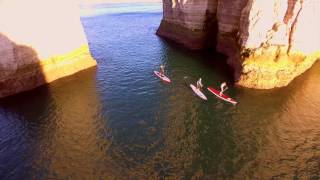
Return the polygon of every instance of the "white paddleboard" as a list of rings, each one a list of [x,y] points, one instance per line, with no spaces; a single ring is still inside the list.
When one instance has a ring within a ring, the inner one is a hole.
[[[154,71],[154,74],[162,80],[167,83],[171,83],[171,80],[167,77],[165,75],[161,75],[158,71]]]
[[[190,84],[190,86],[194,93],[199,97],[204,100],[207,100],[207,97],[200,91],[202,90],[197,89],[194,85]]]

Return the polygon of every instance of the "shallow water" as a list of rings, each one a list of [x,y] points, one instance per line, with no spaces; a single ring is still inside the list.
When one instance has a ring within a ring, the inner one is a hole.
[[[97,7],[103,13],[86,15],[82,19],[92,53],[98,63],[98,68],[88,70],[29,92],[7,98],[0,101],[0,179],[163,179],[167,178],[182,179],[294,179],[320,179],[320,115],[319,111],[320,101],[320,63],[317,64],[287,87],[273,90],[255,90],[233,87],[229,70],[222,56],[203,52],[190,52],[176,45],[167,42],[154,35],[162,16],[160,3],[156,9],[154,5],[125,4],[122,10],[114,11],[114,6]],[[209,100],[205,103],[195,96],[188,86],[190,82],[194,83],[198,77],[202,77],[204,84],[218,87],[221,82],[226,81],[230,84],[230,89],[226,93],[240,102],[236,107],[216,98],[208,92],[204,91]],[[166,64],[166,69],[173,82],[170,86],[161,82],[153,75],[153,70],[157,69],[160,64]]]

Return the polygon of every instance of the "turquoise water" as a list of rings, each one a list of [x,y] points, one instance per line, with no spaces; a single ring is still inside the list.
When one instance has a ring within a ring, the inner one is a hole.
[[[82,20],[92,53],[98,63],[98,67],[58,81],[29,92],[7,98],[0,101],[0,179],[190,179],[320,179],[320,116],[319,112],[320,100],[320,84],[319,63],[287,87],[273,90],[253,90],[233,86],[230,70],[225,64],[224,56],[206,52],[191,52],[156,36],[155,33],[162,17],[161,5],[127,4],[118,10],[113,6],[93,7],[104,12],[95,15],[83,16]],[[209,102],[203,102],[193,94],[187,84],[195,82],[201,76],[205,86],[217,87],[225,80],[231,88],[226,93],[240,102],[236,107],[216,98],[205,90]],[[153,70],[158,69],[159,64],[166,64],[166,70],[173,82],[170,86],[161,82],[153,75]]]
[[[162,7],[163,6],[158,3],[117,3],[113,4],[104,4],[88,5],[84,5],[80,6],[80,12],[82,17],[89,17],[102,15],[109,14],[133,13],[153,13],[162,12]]]

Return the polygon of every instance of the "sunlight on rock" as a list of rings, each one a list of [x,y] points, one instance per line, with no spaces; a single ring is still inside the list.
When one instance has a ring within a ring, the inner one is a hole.
[[[0,97],[11,94],[9,88],[15,92],[32,89],[44,83],[48,83],[65,76],[73,74],[79,71],[95,65],[96,64],[91,56],[87,46],[87,42],[80,19],[79,9],[77,8],[76,1],[70,1],[64,2],[62,7],[62,1],[42,0],[31,0],[27,1],[11,0],[2,0],[0,3],[0,32],[2,36],[0,44],[2,44],[1,50],[2,54],[0,64],[1,71],[6,71],[6,77],[2,72],[0,78],[2,83],[7,84],[8,78],[13,79],[15,77],[23,81],[21,71],[26,73],[25,78],[35,77],[34,87],[26,85],[18,81],[1,90]],[[33,71],[31,67],[35,67]]]

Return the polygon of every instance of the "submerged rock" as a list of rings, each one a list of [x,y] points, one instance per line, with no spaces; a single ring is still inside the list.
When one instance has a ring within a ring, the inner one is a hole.
[[[209,42],[216,46],[217,51],[224,53],[228,56],[227,62],[234,70],[234,77],[238,85],[251,88],[264,89],[286,86],[296,77],[311,67],[320,56],[320,21],[317,19],[320,18],[320,2],[317,0],[272,0],[268,1],[254,0],[201,0],[197,1],[183,0],[163,0],[164,4],[164,16],[157,34],[179,42],[192,49],[200,49],[208,47]]]

